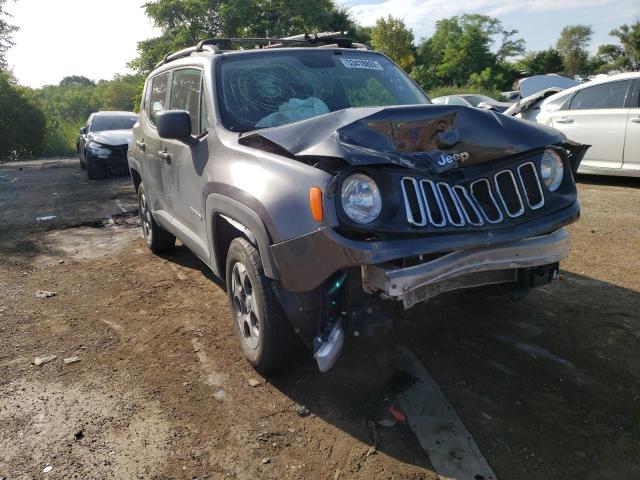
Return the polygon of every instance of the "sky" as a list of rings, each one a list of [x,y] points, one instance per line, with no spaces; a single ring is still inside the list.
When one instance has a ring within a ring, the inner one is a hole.
[[[21,28],[14,36],[15,46],[9,51],[8,63],[21,84],[33,87],[57,83],[67,75],[83,75],[95,80],[112,78],[115,73],[127,73],[126,63],[136,57],[137,42],[158,34],[141,7],[147,0],[16,0],[10,0],[5,7],[13,16],[11,22]],[[599,44],[616,42],[607,32],[625,23],[632,23],[640,18],[640,0],[386,0],[336,0],[348,7],[358,22],[364,25],[372,25],[379,16],[391,15],[402,18],[413,31],[416,41],[433,34],[437,19],[465,13],[480,13],[499,17],[506,29],[518,29],[520,36],[526,40],[528,50],[540,50],[554,45],[562,28],[568,24],[590,24],[595,29],[590,51],[595,52]]]

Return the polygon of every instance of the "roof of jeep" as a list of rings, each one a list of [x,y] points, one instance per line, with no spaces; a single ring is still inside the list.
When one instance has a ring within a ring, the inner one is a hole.
[[[312,35],[304,34],[283,38],[213,38],[202,40],[195,46],[189,47],[173,53],[169,53],[155,66],[155,70],[178,59],[194,56],[214,57],[218,55],[232,55],[261,52],[265,50],[287,51],[293,48],[297,50],[310,48],[314,50],[318,48],[342,50],[372,50],[368,46],[354,41],[346,37],[344,32],[325,32]],[[232,49],[232,44],[253,46],[252,48],[242,49]]]

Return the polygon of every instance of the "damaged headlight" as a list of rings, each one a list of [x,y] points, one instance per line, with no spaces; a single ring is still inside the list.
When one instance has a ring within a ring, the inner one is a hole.
[[[111,152],[111,150],[100,144],[93,141],[91,141],[88,145],[89,148],[92,154],[97,156],[100,158],[104,158],[108,157]]]
[[[351,220],[361,224],[367,224],[375,220],[381,212],[382,204],[381,198],[378,187],[373,179],[363,174],[353,174],[346,178],[342,185],[341,195],[343,210]]]
[[[550,191],[556,191],[562,182],[564,174],[564,165],[561,156],[555,151],[550,149],[546,149],[543,154],[541,161],[541,175],[545,184]]]

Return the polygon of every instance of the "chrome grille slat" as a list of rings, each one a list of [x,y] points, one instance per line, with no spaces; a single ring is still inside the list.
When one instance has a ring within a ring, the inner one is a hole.
[[[544,192],[541,185],[540,179],[537,172],[536,166],[531,162],[527,162],[517,167],[518,176],[520,180],[523,192],[524,192],[527,203],[530,208],[535,210],[541,208],[545,203]],[[541,199],[537,204],[532,204],[526,187],[522,172],[524,168],[528,168],[532,170],[532,174],[533,178],[535,178],[538,189],[538,193]]]
[[[470,187],[471,191],[471,195],[474,199],[478,205],[486,221],[492,224],[496,224],[501,222],[505,219],[494,196],[491,188],[491,184],[488,179],[484,178],[472,183]],[[498,214],[498,218],[492,221],[482,206],[481,202],[477,198],[474,193],[474,186],[480,183],[485,183],[491,200]]]
[[[474,211],[475,214],[479,220],[479,222],[472,221],[467,211],[463,206],[462,210],[466,218],[467,222],[475,226],[480,226],[484,225],[483,217],[478,208],[466,189],[463,187],[458,185],[453,188],[455,193],[458,198],[459,203],[462,204],[462,200],[460,198],[460,192]]]
[[[421,196],[418,187],[418,183],[413,177],[403,177],[401,180],[401,184],[404,200],[406,213],[409,224],[416,226],[425,226],[427,222],[424,208]],[[411,185],[413,192],[412,196],[417,203],[420,213],[420,219],[418,222],[414,217],[413,210],[411,207],[411,203],[406,186],[407,182]]]
[[[424,180],[424,179],[420,181],[421,192],[424,203],[426,207],[426,211],[429,219],[429,222],[436,227],[442,227],[446,226],[446,216],[444,212],[444,208],[443,201],[440,195],[440,193],[436,187],[434,182],[430,180]],[[440,222],[436,222],[428,202],[427,195],[424,189],[425,184],[429,185],[429,187],[436,201],[438,207],[441,220]]]
[[[524,213],[524,204],[515,177],[511,171],[512,170],[502,170],[494,175],[494,181],[497,195],[501,202],[504,209],[508,216],[512,218],[516,218],[520,216]],[[499,177],[506,174],[508,175],[512,183],[514,189],[516,193],[520,208],[514,212],[510,211],[506,201],[503,193],[500,188],[499,181]]]
[[[464,226],[465,222],[465,217],[462,212],[456,196],[452,188],[449,184],[442,182],[437,183],[439,193],[440,193],[442,199],[442,203],[448,220],[451,225],[458,227]],[[446,201],[442,195],[442,187],[448,192],[460,220],[459,222],[454,221],[452,215],[449,208],[446,203]]]

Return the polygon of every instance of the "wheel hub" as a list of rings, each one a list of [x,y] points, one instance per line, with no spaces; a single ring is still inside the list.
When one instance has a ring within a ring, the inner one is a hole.
[[[151,234],[151,214],[146,197],[146,196],[143,192],[140,197],[139,205],[142,229],[145,240],[149,243]]]
[[[258,348],[260,331],[259,322],[259,310],[251,281],[246,269],[242,263],[236,262],[233,267],[231,278],[231,286],[234,315],[238,324],[241,335],[244,342],[248,347],[254,350]]]

